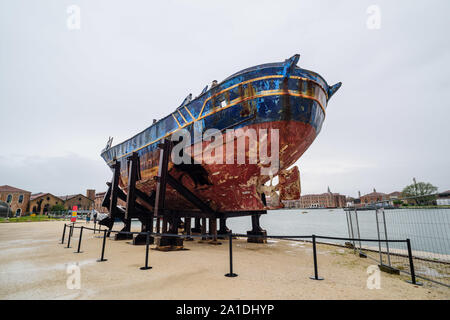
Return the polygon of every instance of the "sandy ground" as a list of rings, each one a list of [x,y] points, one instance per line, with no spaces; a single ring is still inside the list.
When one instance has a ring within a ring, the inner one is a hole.
[[[69,249],[60,244],[64,222],[32,222],[28,223],[0,223],[0,299],[450,299],[450,289],[435,285],[427,284],[423,287],[414,286],[405,282],[406,277],[381,273],[381,289],[368,289],[366,284],[368,279],[367,268],[373,261],[359,258],[351,250],[327,245],[318,245],[319,274],[326,280],[314,281],[309,279],[313,271],[312,244],[302,242],[269,240],[268,244],[250,244],[243,239],[233,240],[234,271],[240,276],[234,278],[223,277],[229,268],[228,241],[223,241],[222,245],[213,245],[196,241],[184,243],[187,250],[170,252],[150,251],[149,261],[153,269],[144,271],[139,269],[144,264],[145,246],[132,246],[129,241],[115,241],[107,238],[105,256],[106,262],[95,262],[100,257],[102,240],[90,230],[83,233],[82,253],[74,254],[78,241],[78,228]],[[66,282],[68,278],[67,265],[79,264],[81,277],[81,289],[68,289]]]

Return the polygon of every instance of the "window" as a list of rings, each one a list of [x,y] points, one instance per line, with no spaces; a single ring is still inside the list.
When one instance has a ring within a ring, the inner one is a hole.
[[[21,203],[23,203],[24,196],[22,195],[20,195],[19,198],[18,202]]]
[[[12,196],[10,193],[7,197],[7,201],[5,202],[10,203],[12,202]]]
[[[20,216],[21,212],[21,209],[20,208],[16,210],[16,216]]]

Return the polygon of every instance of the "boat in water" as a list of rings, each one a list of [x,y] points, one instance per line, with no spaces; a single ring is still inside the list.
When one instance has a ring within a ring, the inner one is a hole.
[[[196,140],[196,136],[201,136],[209,129],[219,130],[223,135],[223,141],[227,140],[226,131],[233,129],[245,132],[252,129],[256,132],[277,130],[279,147],[278,154],[279,168],[273,175],[261,174],[261,168],[268,165],[259,160],[242,164],[232,163],[212,163],[205,161],[195,164],[178,164],[170,161],[168,169],[170,174],[194,195],[216,212],[222,213],[262,211],[271,207],[266,202],[267,182],[275,176],[279,175],[279,184],[275,189],[281,200],[292,200],[300,198],[300,185],[298,167],[290,168],[302,155],[312,143],[320,132],[325,118],[327,106],[330,99],[340,87],[341,83],[330,86],[318,73],[298,67],[299,54],[284,61],[257,65],[235,73],[219,83],[213,83],[212,87],[207,87],[194,100],[190,94],[178,108],[164,118],[155,122],[146,129],[127,140],[112,147],[110,142],[100,155],[111,168],[114,161],[121,162],[120,171],[119,186],[125,193],[129,178],[127,160],[130,155],[135,154],[139,155],[139,179],[136,183],[136,189],[150,196],[155,190],[157,182],[154,177],[158,174],[160,154],[159,144],[169,139],[182,129],[190,133],[192,138],[189,144],[193,149],[200,144],[203,149],[212,142],[206,139]],[[194,205],[168,185],[166,192],[165,209],[177,211],[199,211]],[[137,202],[151,210],[151,206],[138,198]],[[247,157],[251,147],[247,142],[244,151]],[[224,145],[224,160],[227,152]],[[257,142],[257,149],[261,147]],[[234,157],[238,156],[236,151]]]

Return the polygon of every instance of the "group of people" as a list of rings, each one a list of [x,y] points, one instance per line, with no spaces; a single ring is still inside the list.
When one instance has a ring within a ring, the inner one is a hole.
[[[89,224],[91,217],[91,213],[89,213],[91,212],[87,213],[86,218],[86,223]],[[95,224],[97,221],[97,212],[94,212],[93,216],[94,222]]]

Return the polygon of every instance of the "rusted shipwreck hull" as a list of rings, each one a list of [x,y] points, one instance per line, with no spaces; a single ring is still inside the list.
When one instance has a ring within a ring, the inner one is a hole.
[[[328,100],[340,88],[341,82],[331,86],[317,73],[297,67],[299,54],[283,62],[263,64],[243,70],[234,74],[208,90],[205,88],[201,94],[194,99],[186,98],[182,105],[169,115],[133,137],[115,146],[105,148],[100,155],[112,169],[118,168],[117,178],[123,200],[130,202],[126,197],[130,186],[130,159],[137,158],[134,164],[136,175],[132,184],[136,191],[132,199],[140,209],[140,214],[135,215],[130,210],[137,210],[133,203],[124,216],[128,219],[135,216],[142,218],[146,210],[148,215],[155,214],[155,199],[162,196],[156,194],[158,181],[155,177],[161,174],[160,161],[161,143],[170,140],[171,136],[180,130],[187,130],[192,136],[191,146],[201,144],[203,149],[211,142],[195,140],[208,129],[219,129],[223,134],[223,141],[227,141],[226,130],[232,129],[255,130],[267,129],[270,137],[270,129],[278,129],[279,137],[279,164],[280,182],[278,191],[283,199],[294,199],[300,196],[297,168],[288,170],[308,148],[320,132],[325,116]],[[267,175],[261,175],[261,168],[268,165],[260,162],[240,164],[226,164],[227,151],[223,145],[223,163],[209,163],[206,158],[199,164],[175,164],[168,158],[167,173],[182,187],[178,188],[169,183],[165,189],[163,205],[157,208],[158,216],[177,216],[204,217],[205,211],[217,218],[226,218],[231,216],[261,214],[267,209],[264,192],[268,190],[264,185],[271,177]],[[109,198],[104,200],[104,205],[111,209],[111,202]],[[236,143],[233,155],[235,159],[239,151]],[[245,154],[249,153],[250,144],[246,144]],[[272,149],[268,138],[268,150]],[[183,188],[189,195],[179,191]],[[111,189],[106,196],[111,198]],[[192,158],[196,160],[196,155],[191,153]]]

